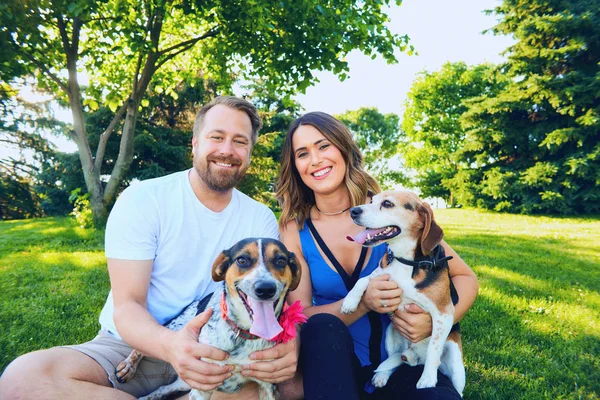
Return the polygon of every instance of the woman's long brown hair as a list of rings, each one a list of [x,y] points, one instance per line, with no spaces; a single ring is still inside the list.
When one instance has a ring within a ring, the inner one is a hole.
[[[363,168],[363,158],[358,147],[352,137],[350,130],[342,123],[333,117],[323,112],[310,112],[296,119],[289,128],[287,133],[282,151],[281,162],[282,163],[277,186],[277,198],[282,208],[282,212],[279,221],[280,228],[284,228],[290,220],[295,220],[298,228],[302,228],[310,213],[310,209],[315,203],[314,192],[304,184],[295,165],[292,138],[296,130],[303,125],[310,125],[320,131],[341,153],[346,164],[346,168],[344,181],[350,196],[350,203],[352,207],[363,204],[369,194],[375,194],[382,191],[377,183]]]

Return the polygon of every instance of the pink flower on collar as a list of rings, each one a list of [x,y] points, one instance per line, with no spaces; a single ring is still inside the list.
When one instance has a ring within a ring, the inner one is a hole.
[[[295,338],[296,336],[296,325],[306,322],[307,318],[303,313],[303,307],[300,301],[298,300],[289,307],[286,302],[283,307],[283,310],[278,320],[280,325],[284,329],[270,341],[280,343],[285,343]]]

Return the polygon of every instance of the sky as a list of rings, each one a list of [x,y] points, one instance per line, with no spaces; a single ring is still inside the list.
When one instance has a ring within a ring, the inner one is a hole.
[[[493,15],[486,16],[483,10],[492,9],[501,3],[497,0],[404,0],[401,6],[392,6],[389,10],[390,21],[389,26],[393,33],[409,36],[412,44],[418,54],[410,56],[404,53],[398,53],[398,64],[388,65],[380,56],[374,60],[357,51],[351,52],[347,58],[350,70],[350,77],[341,83],[331,72],[320,72],[314,73],[320,81],[296,98],[306,111],[320,111],[335,114],[364,107],[376,107],[381,113],[395,113],[402,116],[404,102],[411,85],[418,73],[425,70],[432,72],[440,69],[445,62],[463,61],[470,65],[486,62],[498,63],[505,59],[499,54],[512,44],[513,40],[508,37],[481,33],[497,24],[497,17]],[[51,138],[61,150],[71,152],[76,150],[75,144],[66,138]],[[70,110],[56,110],[56,117],[67,122],[72,122]]]
[[[494,15],[484,15],[483,10],[494,8],[502,2],[493,0],[404,0],[401,6],[392,6],[388,14],[391,19],[389,26],[392,32],[401,35],[407,34],[418,55],[409,56],[404,53],[399,53],[397,64],[389,65],[380,57],[373,61],[358,51],[351,52],[347,59],[350,69],[350,77],[341,83],[331,72],[320,72],[315,74],[321,82],[308,89],[305,95],[299,95],[297,99],[307,111],[320,111],[335,114],[368,106],[378,108],[379,112],[402,114],[402,107],[411,85],[418,73],[425,70],[432,72],[440,69],[445,62],[465,61],[469,66],[486,62],[498,63],[504,60],[500,53],[515,42],[508,36],[494,36],[490,33],[484,35],[480,33],[496,25],[498,18]]]

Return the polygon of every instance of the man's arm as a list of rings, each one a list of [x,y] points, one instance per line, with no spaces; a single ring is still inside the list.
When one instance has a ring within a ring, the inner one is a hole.
[[[114,321],[120,336],[130,345],[145,355],[167,361],[173,366],[180,377],[188,383],[191,387],[202,390],[213,390],[231,375],[232,366],[220,366],[199,360],[202,356],[221,361],[226,360],[227,353],[213,347],[198,343],[199,332],[210,316],[210,311],[202,313],[187,324],[182,330],[175,332],[161,326],[147,310],[147,299],[153,260],[127,260],[108,258],[108,267],[114,302]]]

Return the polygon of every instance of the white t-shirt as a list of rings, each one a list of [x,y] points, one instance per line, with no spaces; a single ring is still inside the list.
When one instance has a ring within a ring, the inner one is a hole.
[[[105,238],[105,253],[108,258],[131,260],[154,260],[148,294],[148,310],[161,325],[175,316],[192,301],[200,299],[214,290],[217,284],[212,280],[211,270],[213,262],[222,251],[229,248],[242,239],[252,237],[279,238],[276,218],[269,208],[234,189],[230,203],[222,212],[214,212],[204,206],[196,197],[189,181],[187,170],[159,178],[147,180],[130,186],[119,197],[109,216]],[[119,338],[113,319],[114,305],[111,290],[99,318],[101,328]]]

